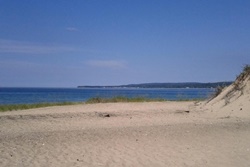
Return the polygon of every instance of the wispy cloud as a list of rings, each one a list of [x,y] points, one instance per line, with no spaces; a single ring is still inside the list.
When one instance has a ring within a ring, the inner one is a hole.
[[[45,45],[34,43],[27,42],[23,41],[11,40],[0,39],[0,53],[26,53],[41,54],[48,53],[67,52],[71,52],[77,50],[74,48],[66,46],[52,45]]]
[[[124,61],[110,60],[89,60],[91,61],[87,61],[86,64],[93,67],[98,68],[102,68],[117,69],[121,69],[126,68],[126,63]]]
[[[71,32],[75,32],[80,31],[75,27],[67,27],[66,30]]]

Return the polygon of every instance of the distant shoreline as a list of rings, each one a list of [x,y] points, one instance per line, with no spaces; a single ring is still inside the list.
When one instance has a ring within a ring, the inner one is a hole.
[[[90,85],[83,86],[79,86],[76,88],[215,88],[219,86],[228,86],[232,84],[234,82],[230,81],[226,81],[222,82],[202,83],[197,82],[193,82],[175,83],[151,83],[133,84],[124,85],[112,86],[88,86]]]

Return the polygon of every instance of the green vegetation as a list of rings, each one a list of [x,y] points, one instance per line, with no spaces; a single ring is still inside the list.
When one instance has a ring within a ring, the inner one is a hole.
[[[166,101],[165,99],[157,98],[151,98],[139,97],[131,98],[120,96],[115,96],[117,97],[107,98],[97,97],[91,98],[85,102],[88,104],[97,103],[108,103],[115,102],[113,103],[118,102],[151,102],[162,101]]]
[[[107,98],[97,97],[91,98],[85,102],[88,104],[99,103],[108,103],[125,102],[155,102],[172,101],[170,100],[169,100],[161,98],[154,98],[138,97],[130,98],[122,96],[115,96],[117,97]],[[173,100],[176,101],[200,101],[205,99],[196,99],[182,98],[178,98],[178,100]]]
[[[224,82],[206,83],[189,82],[183,83],[152,83],[134,84],[125,85],[113,86],[78,86],[78,88],[188,88],[215,88],[219,86],[227,86],[231,84],[232,84],[231,80],[230,82]]]
[[[217,97],[223,90],[225,87],[226,86],[219,86],[217,87],[216,87],[213,97]]]
[[[247,75],[249,75],[250,73],[250,65],[245,65],[243,68],[243,73]]]
[[[249,75],[250,77],[250,65],[245,65],[242,70],[242,72],[238,75],[240,76],[237,76],[235,83],[234,81],[234,86],[235,90],[241,90],[241,84]]]
[[[250,65],[245,65],[243,68],[241,73],[237,76],[236,80],[241,80],[248,76],[249,74],[250,76]]]
[[[242,83],[249,75],[250,77],[250,65],[245,65],[242,70],[242,71],[236,78],[235,82],[233,82],[234,88],[234,90],[241,91],[242,91]],[[226,86],[227,85],[224,85],[216,87],[215,94],[214,92],[213,98],[218,96],[223,90]]]
[[[78,104],[80,103],[68,102],[62,102],[60,103],[46,103],[30,104],[22,104],[6,105],[0,105],[0,112],[8,111],[21,110],[36,108],[39,108],[53,106],[58,106],[71,105]]]
[[[130,98],[122,96],[115,96],[117,97],[108,98],[96,97],[88,99],[85,103],[86,104],[104,103],[108,103],[127,102],[156,102],[171,101],[169,100],[168,100],[160,98],[154,98],[138,97]],[[84,103],[76,102],[62,102],[60,103],[46,103],[28,104],[18,104],[4,105],[0,105],[0,112],[9,111],[23,110],[36,108],[40,108],[54,106],[62,106],[69,105],[82,104]],[[205,99],[193,99],[181,98],[175,101],[200,101]]]
[[[171,100],[172,101],[182,102],[195,101],[202,101],[206,99],[207,98],[180,98],[176,100]],[[170,100],[169,100],[169,101],[170,101]]]

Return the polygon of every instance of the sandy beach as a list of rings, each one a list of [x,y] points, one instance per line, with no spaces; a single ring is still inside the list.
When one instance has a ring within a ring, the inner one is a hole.
[[[225,88],[213,98],[199,102],[161,102],[117,103],[82,104],[69,106],[58,106],[0,113],[0,166],[7,167],[13,166],[22,167],[58,166],[63,167],[76,166],[99,167],[103,166],[108,167],[112,166],[116,167],[123,166],[133,167],[145,166],[152,167],[169,166],[188,167],[201,166],[212,167],[216,166],[225,167],[250,167],[250,78],[249,73],[242,73],[233,84]]]
[[[239,110],[240,114],[236,115],[228,112],[215,112],[208,110],[201,110],[204,104],[195,102],[147,102],[143,103],[118,103],[96,104],[86,104],[70,106],[59,106],[10,112],[5,112],[0,114],[0,166],[70,166],[178,166],[250,166],[250,114],[245,109]]]
[[[74,0],[0,0],[0,167],[250,167],[250,0]]]

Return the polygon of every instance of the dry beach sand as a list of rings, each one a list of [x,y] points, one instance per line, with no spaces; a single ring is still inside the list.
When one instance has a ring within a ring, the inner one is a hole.
[[[105,166],[124,166],[133,167],[146,166],[150,167],[155,166],[207,166],[212,167],[216,166],[225,167],[235,166],[250,167],[250,80],[248,76],[238,85],[241,89],[235,89],[234,85],[228,87],[218,96],[210,101],[202,102],[161,102],[127,103],[87,104],[69,106],[59,106],[36,109],[0,113],[0,166],[16,166],[20,167],[51,166],[69,167],[70,166],[94,166],[98,167]]]

